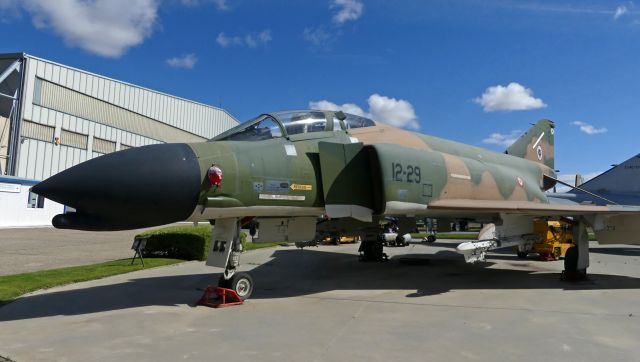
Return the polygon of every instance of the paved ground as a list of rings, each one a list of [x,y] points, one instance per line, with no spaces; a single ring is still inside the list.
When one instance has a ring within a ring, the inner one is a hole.
[[[70,266],[82,265],[132,257],[134,252],[130,249],[135,235],[143,230],[108,232],[96,232],[92,233],[74,230],[61,230],[50,227],[40,228],[22,228],[0,229],[0,276]]]
[[[640,248],[621,246],[596,247],[592,251],[591,281],[574,284],[559,282],[560,262],[521,261],[509,254],[493,254],[486,264],[468,265],[452,252],[455,242],[437,242],[435,246],[415,245],[405,248],[387,248],[392,260],[381,263],[360,263],[355,256],[357,245],[305,249],[283,248],[253,251],[243,255],[244,269],[251,269],[257,283],[254,298],[242,306],[218,310],[191,305],[201,295],[197,289],[218,278],[220,270],[206,267],[200,262],[192,262],[53,289],[28,296],[0,308],[0,355],[19,361],[170,361],[182,360],[269,361],[359,361],[474,360],[631,361],[640,359]]]

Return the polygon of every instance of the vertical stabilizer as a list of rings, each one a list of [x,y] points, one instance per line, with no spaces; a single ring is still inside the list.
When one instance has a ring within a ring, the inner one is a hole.
[[[508,154],[544,164],[553,169],[554,167],[554,141],[555,125],[551,120],[545,119],[541,119],[504,152]]]
[[[584,183],[581,187],[586,190],[596,193],[609,194],[619,194],[640,195],[640,153],[594,178]]]

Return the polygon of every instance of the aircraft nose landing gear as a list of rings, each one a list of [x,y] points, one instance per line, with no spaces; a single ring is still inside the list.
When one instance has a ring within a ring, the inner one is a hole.
[[[243,272],[234,272],[232,276],[228,279],[225,278],[226,271],[220,278],[218,283],[218,287],[229,289],[234,291],[243,301],[250,298],[254,288],[254,283],[253,279],[249,273]]]
[[[242,245],[240,241],[240,227],[238,219],[217,219],[212,232],[211,244],[207,260],[206,265],[225,268],[224,273],[220,276],[217,287],[213,286],[208,286],[203,296],[198,303],[209,306],[216,307],[241,304],[251,296],[254,290],[254,282],[252,277],[246,272],[240,272],[236,270],[239,265],[240,255],[242,251]],[[212,303],[207,299],[214,293],[218,295],[221,303]],[[228,297],[232,302],[227,302]]]

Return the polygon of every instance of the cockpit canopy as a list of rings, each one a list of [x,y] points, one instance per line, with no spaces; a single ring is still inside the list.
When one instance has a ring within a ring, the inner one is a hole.
[[[336,112],[330,111],[306,110],[301,110],[297,111],[286,111],[270,113],[261,115],[224,132],[209,141],[231,140],[229,141],[257,141],[308,133],[331,131],[346,130],[355,128],[370,127],[375,126],[375,122],[367,118],[351,114],[343,113],[344,117],[338,118]]]

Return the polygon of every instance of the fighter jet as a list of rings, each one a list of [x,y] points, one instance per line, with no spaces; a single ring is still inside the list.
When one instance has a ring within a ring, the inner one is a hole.
[[[226,268],[219,285],[235,289],[242,298],[248,298],[253,288],[253,279],[246,273],[236,272],[240,254],[239,230],[241,223],[251,220],[259,222],[259,241],[303,241],[313,239],[318,231],[348,230],[361,236],[360,254],[364,260],[380,260],[384,256],[378,221],[388,216],[397,217],[401,234],[413,230],[416,217],[475,221],[487,224],[475,241],[461,244],[458,249],[468,261],[482,260],[487,250],[510,246],[526,249],[534,242],[533,220],[537,218],[573,220],[576,246],[567,253],[564,266],[567,272],[585,276],[589,262],[587,226],[592,227],[601,243],[640,243],[640,207],[555,204],[546,192],[558,182],[554,167],[555,124],[546,118],[538,122],[503,154],[473,146],[401,129],[360,116],[331,111],[299,110],[263,114],[202,143],[151,145],[117,152],[89,160],[55,175],[33,187],[33,191],[50,199],[74,208],[75,212],[55,216],[51,222],[57,228],[92,230],[119,230],[153,226],[182,221],[208,221],[215,223],[207,264]],[[325,222],[316,223],[321,216]]]
[[[628,159],[620,164],[615,165],[607,171],[584,183],[583,184],[581,175],[577,175],[576,182],[569,191],[562,193],[553,193],[548,196],[558,198],[569,200],[581,204],[589,204],[604,205],[609,204],[640,205],[640,163],[640,153]]]

